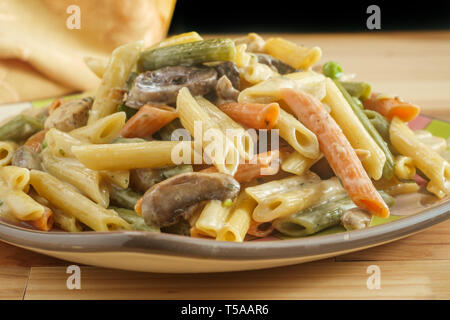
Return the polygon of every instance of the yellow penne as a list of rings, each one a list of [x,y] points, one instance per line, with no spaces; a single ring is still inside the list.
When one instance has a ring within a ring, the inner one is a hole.
[[[52,208],[54,224],[61,229],[68,232],[79,232],[83,231],[81,224],[80,224],[74,216],[66,214],[61,210],[56,208]]]
[[[419,140],[424,144],[428,146],[431,149],[441,155],[446,151],[447,147],[447,142],[444,138],[435,136],[430,132],[425,130],[415,130],[414,133]]]
[[[119,171],[100,171],[100,173],[105,180],[123,189],[127,189],[129,187],[130,179],[130,171],[128,170],[123,170]]]
[[[127,170],[139,168],[156,168],[184,163],[192,163],[193,151],[193,147],[192,142],[188,141],[154,141],[135,143],[101,144],[76,146],[72,147],[72,152],[79,161],[92,170],[103,170],[114,171]]]
[[[316,158],[308,158],[297,152],[293,152],[293,153],[289,155],[286,159],[282,161],[281,168],[283,171],[291,173],[300,176],[306,173],[311,167],[313,165],[324,156],[321,154]]]
[[[42,163],[45,170],[57,178],[74,186],[83,194],[104,208],[108,207],[109,203],[109,193],[107,187],[102,181],[100,172],[86,168],[82,163],[75,159],[54,156],[49,152],[44,151],[42,154]]]
[[[217,235],[216,240],[228,241],[237,242],[243,242],[246,235],[250,226],[251,219],[253,211],[258,203],[254,199],[248,196],[245,192],[241,192],[236,200],[231,212],[226,222],[222,228]]]
[[[445,160],[436,152],[421,142],[410,128],[402,121],[396,117],[394,117],[391,122],[389,132],[391,142],[398,152],[413,159],[414,165],[424,173],[430,180],[427,186],[427,190],[440,198],[442,198],[450,194],[450,164]]]
[[[10,141],[0,141],[0,166],[5,166],[10,164],[12,160],[15,151],[18,147],[19,146],[15,143]]]
[[[209,114],[205,109],[201,107],[190,93],[188,88],[184,87],[180,91],[177,98],[177,109],[182,125],[194,136],[195,150],[203,149],[204,153],[211,159],[212,163],[220,172],[234,175],[239,164],[239,153],[232,141],[228,139],[219,126],[211,118]]]
[[[396,156],[394,160],[395,160],[394,165],[394,172],[396,177],[400,179],[409,180],[414,178],[416,174],[416,168],[415,168],[413,159],[409,157],[403,156]]]
[[[233,143],[239,154],[242,158],[247,160],[253,158],[254,154],[254,143],[253,139],[249,133],[240,125],[233,120],[226,114],[206,99],[200,96],[195,98],[198,104],[207,112],[210,117],[222,131]]]
[[[10,189],[19,190],[23,190],[28,193],[29,181],[30,177],[29,176],[29,169],[13,166],[0,167],[0,177],[3,181]]]
[[[189,32],[176,35],[169,37],[166,39],[162,41],[151,47],[151,49],[158,48],[166,47],[181,44],[191,42],[200,41],[204,39],[195,31],[193,32]]]
[[[280,108],[280,112],[278,121],[274,128],[279,130],[279,135],[291,145],[296,151],[304,156],[312,159],[316,159],[320,155],[319,144],[316,135],[308,129],[299,121],[293,116]]]
[[[100,119],[115,112],[116,112],[117,106],[121,103],[124,93],[123,89],[127,79],[138,58],[143,45],[142,41],[135,42],[123,45],[117,48],[113,51],[108,65],[103,75],[101,83],[96,93],[93,105],[89,115],[88,124],[91,124]]]
[[[244,45],[246,46],[249,52],[261,53],[265,52],[265,40],[260,36],[256,33],[249,33],[249,34],[243,37],[238,38],[234,40],[236,47]]]
[[[320,100],[326,95],[325,82],[325,77],[321,74],[311,71],[304,72],[299,72],[273,77],[241,91],[238,97],[238,102],[257,103],[263,103],[265,104],[277,101],[281,99],[280,89],[285,88],[291,88],[297,90],[301,90],[313,95]]]
[[[58,156],[70,157],[74,157],[74,154],[72,152],[72,146],[79,146],[90,143],[86,140],[80,140],[74,137],[69,134],[53,128],[47,132],[45,137],[45,141],[49,149],[53,155]]]
[[[271,38],[266,41],[265,46],[265,51],[274,57],[288,64],[297,69],[307,69],[316,63],[321,57],[322,53],[320,47],[314,47],[310,48],[305,46],[298,45],[290,41],[286,40],[282,38]]]
[[[199,233],[211,237],[216,238],[219,232],[223,227],[230,212],[232,208],[222,205],[222,201],[218,200],[210,200],[206,205],[202,211],[195,224],[195,227]]]
[[[84,61],[85,63],[88,67],[97,77],[101,79],[103,76],[107,68],[109,63],[108,59],[86,56],[88,57],[84,57]]]
[[[376,180],[380,179],[382,175],[384,165],[386,161],[386,156],[367,131],[363,126],[340,91],[332,80],[328,78],[326,80],[326,86],[327,94],[323,100],[331,109],[331,115],[337,123],[354,149],[360,149],[369,151],[369,154],[361,160],[364,167],[370,177]]]
[[[71,215],[95,231],[108,231],[114,229],[131,229],[131,226],[125,221],[113,210],[108,210],[98,205],[86,197],[74,191],[61,181],[55,177],[42,171],[32,170],[30,176],[30,183],[39,195],[45,198],[52,204],[62,210],[67,214]]]
[[[99,144],[110,143],[114,138],[118,137],[121,130],[125,124],[126,120],[126,116],[125,112],[116,112],[97,121],[91,124],[71,131],[70,135],[81,140],[87,140],[95,144]]]

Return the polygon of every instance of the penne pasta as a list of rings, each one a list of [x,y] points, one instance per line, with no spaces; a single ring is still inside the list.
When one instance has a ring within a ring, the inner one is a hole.
[[[231,209],[230,207],[224,206],[220,200],[210,200],[206,205],[202,211],[195,224],[196,231],[194,233],[215,238],[217,237],[220,231],[224,226],[227,218],[230,213]]]
[[[153,46],[150,48],[159,48],[171,46],[180,44],[185,43],[199,41],[203,40],[203,39],[198,33],[194,31],[195,32],[189,32],[176,35],[169,37]]]
[[[309,48],[309,47],[298,45],[282,38],[269,38],[265,43],[265,51],[269,54],[278,59],[290,65],[295,68],[304,70],[309,68],[315,64],[321,57],[322,53],[320,48],[318,47]]]
[[[277,124],[280,112],[280,108],[278,103],[261,104],[253,103],[244,103],[230,102],[220,105],[219,107],[221,110],[235,121],[244,125],[247,127],[257,129],[271,129]]]
[[[279,118],[277,123],[274,128],[279,130],[279,135],[285,140],[298,152],[307,158],[316,159],[320,153],[319,148],[319,144],[316,135],[304,126],[303,124],[290,114],[285,111],[281,109]]]
[[[30,224],[37,229],[41,231],[48,231],[52,229],[54,222],[53,215],[53,211],[49,208],[44,206],[44,211],[41,217],[35,220],[33,220],[29,221],[29,225]]]
[[[256,237],[263,238],[267,236],[273,232],[274,228],[272,222],[257,222],[252,219],[248,230],[248,234]]]
[[[413,180],[416,174],[416,168],[415,168],[413,159],[409,157],[403,156],[396,156],[394,160],[395,160],[394,169],[395,176],[400,179],[407,180]]]
[[[127,170],[141,168],[156,168],[178,164],[181,164],[185,158],[187,163],[191,163],[193,155],[193,144],[189,141],[147,141],[149,142],[126,143],[89,145],[73,146],[71,151],[79,161],[88,168],[95,170],[103,170],[114,171]]]
[[[53,205],[64,211],[66,213],[71,215],[95,231],[108,231],[114,229],[131,229],[131,226],[121,218],[118,215],[115,211],[106,209],[96,204],[86,197],[74,191],[58,179],[47,173],[40,171],[32,170],[30,176],[30,183],[38,194],[46,199]]]
[[[48,145],[47,146],[51,153],[55,156],[74,157],[74,155],[72,152],[72,146],[80,146],[85,144],[89,144],[89,142],[85,140],[80,140],[74,137],[67,133],[58,130],[53,128],[46,133],[44,142]]]
[[[74,216],[64,213],[62,210],[55,208],[53,210],[53,215],[54,225],[65,231],[70,232],[79,232],[83,231],[81,224],[80,224]]]
[[[0,179],[5,183],[7,187],[13,190],[22,190],[28,193],[29,185],[29,171],[28,169],[15,166],[8,166],[4,167],[0,167]]]
[[[311,130],[316,134],[319,141],[321,150],[337,177],[339,177],[344,187],[352,200],[357,206],[370,212],[370,213],[384,218],[389,216],[389,209],[384,201],[376,190],[351,145],[337,124],[321,105],[320,101],[307,93],[297,92],[290,89],[282,89],[282,96],[292,109],[300,120]]]
[[[274,77],[250,87],[242,91],[241,92],[238,97],[238,102],[243,103],[258,103],[267,104],[281,100],[281,95],[280,90],[283,88],[291,88],[297,90],[302,90],[315,96],[320,100],[326,95],[325,81],[325,77],[321,74],[311,71],[306,71],[304,72],[297,72],[280,76]]]
[[[394,176],[392,179],[388,180],[384,178],[374,182],[374,186],[379,190],[383,190],[388,194],[392,196],[417,192],[420,188],[416,182],[412,180],[404,182],[400,180]]]
[[[197,102],[186,87],[180,90],[177,99],[177,110],[182,124],[197,140],[194,142],[196,151],[202,148],[205,154],[212,162],[219,172],[235,175],[239,162],[239,153],[234,145],[223,132],[220,126],[213,120],[208,112],[203,108]],[[200,132],[200,141],[196,136],[196,132]]]
[[[123,189],[127,189],[129,187],[130,181],[130,171],[128,170],[123,170],[119,171],[100,171],[100,173],[105,180]]]
[[[135,65],[140,53],[143,43],[141,40],[136,42],[123,45],[115,49],[112,54],[106,70],[104,72],[101,83],[96,93],[93,105],[89,115],[88,124],[92,124],[98,120],[115,112],[123,97],[125,84],[132,69]]]
[[[414,133],[418,139],[420,141],[431,149],[437,153],[441,155],[446,151],[448,146],[447,142],[444,138],[435,136],[430,132],[425,130],[415,130]]]
[[[380,94],[373,94],[370,98],[364,101],[364,108],[376,111],[389,120],[392,120],[393,117],[397,117],[403,121],[408,122],[416,118],[420,112],[420,107],[403,101],[398,97],[392,97]]]
[[[95,144],[102,144],[109,143],[118,136],[125,124],[126,118],[125,112],[117,112],[110,115],[106,116],[99,120],[94,123],[88,125],[71,131],[70,135],[81,140],[87,140]]]
[[[11,162],[15,151],[18,147],[19,146],[15,143],[10,141],[0,141],[0,167],[9,165]]]
[[[242,192],[235,201],[232,211],[223,227],[220,230],[217,235],[216,240],[238,242],[243,242],[246,235],[250,226],[251,218],[253,211],[257,204],[255,200],[250,197],[244,192]]]
[[[234,147],[236,148],[242,158],[248,160],[254,157],[254,142],[252,137],[243,127],[238,124],[231,118],[225,113],[213,104],[203,97],[200,96],[196,98],[197,103],[205,110],[213,121],[219,126],[226,137],[233,142]]]
[[[99,78],[102,79],[104,74],[107,69],[109,63],[108,59],[95,57],[87,56],[83,59],[88,68]]]
[[[107,187],[102,181],[100,172],[92,170],[87,168],[76,159],[57,157],[53,156],[50,152],[43,151],[42,156],[43,166],[46,171],[57,178],[74,186],[83,194],[102,207],[107,208],[109,204],[109,193]]]
[[[383,173],[383,168],[386,161],[386,157],[382,150],[376,143],[365,129],[354,113],[342,94],[331,79],[326,79],[326,85],[327,93],[323,100],[331,109],[330,114],[339,126],[343,133],[354,149],[369,150],[369,155],[363,158],[361,162],[370,177],[376,180],[380,179]]]
[[[304,174],[318,161],[324,156],[321,154],[316,158],[308,158],[301,154],[297,152],[292,152],[286,159],[282,161],[281,168],[283,171],[291,173],[300,176]]]
[[[141,107],[137,113],[129,119],[123,127],[120,132],[121,136],[127,138],[134,138],[139,137],[141,138],[150,137],[156,132],[169,123],[179,116],[178,115],[173,107],[165,106],[155,106],[148,104]]]
[[[415,166],[423,172],[430,180],[427,185],[427,190],[440,198],[442,198],[450,194],[450,164],[445,160],[436,152],[421,142],[413,132],[403,121],[396,117],[394,117],[391,122],[390,131],[390,137],[392,145],[403,155],[412,158]]]

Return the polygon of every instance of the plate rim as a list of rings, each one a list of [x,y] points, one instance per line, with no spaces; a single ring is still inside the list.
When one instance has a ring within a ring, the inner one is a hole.
[[[6,222],[0,222],[0,240],[19,246],[28,248],[55,252],[90,253],[113,252],[143,253],[176,257],[242,261],[247,260],[265,260],[298,258],[330,254],[334,252],[351,251],[356,251],[361,248],[371,247],[394,241],[425,229],[450,218],[450,197],[446,197],[443,202],[410,216],[366,229],[349,231],[335,234],[294,239],[271,241],[251,241],[238,243],[198,238],[192,238],[179,235],[138,231],[82,232],[77,233],[36,231],[13,225]]]

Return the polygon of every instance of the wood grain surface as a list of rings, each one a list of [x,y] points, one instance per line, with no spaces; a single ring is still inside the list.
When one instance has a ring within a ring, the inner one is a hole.
[[[450,221],[446,221],[413,236],[382,246],[321,261],[305,264],[265,270],[216,274],[184,275],[143,273],[121,271],[82,266],[81,273],[81,290],[68,290],[66,286],[67,276],[66,267],[72,263],[51,258],[0,242],[0,299],[251,299],[450,299]],[[332,34],[285,35],[300,44],[321,46],[324,54],[322,61],[334,60],[341,63],[346,73],[357,73],[357,78],[369,82],[376,91],[399,94],[408,100],[421,106],[424,114],[450,120],[450,31],[436,32]],[[367,268],[371,265],[379,266],[381,274],[381,289],[369,290],[366,284],[368,277]]]

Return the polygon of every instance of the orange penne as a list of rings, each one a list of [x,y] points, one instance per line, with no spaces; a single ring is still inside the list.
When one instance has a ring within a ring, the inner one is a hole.
[[[165,106],[156,106],[148,104],[141,107],[138,112],[127,121],[125,125],[120,132],[122,137],[129,138],[134,138],[138,137],[142,138],[149,137],[167,124],[177,118],[178,114],[173,107]]]
[[[365,108],[376,111],[382,115],[390,120],[395,116],[403,121],[407,122],[412,120],[418,116],[420,112],[420,107],[403,101],[398,97],[384,97],[378,94],[372,94],[372,96],[368,99],[363,102]]]
[[[274,229],[272,222],[257,222],[252,219],[250,223],[250,226],[247,232],[250,235],[257,237],[265,237],[272,233]]]
[[[25,143],[26,146],[28,146],[34,151],[38,153],[40,153],[42,148],[42,144],[46,134],[48,130],[44,130],[40,131],[28,138],[28,139]]]
[[[29,225],[30,224],[37,229],[43,231],[48,231],[52,229],[53,225],[53,214],[52,210],[47,207],[44,206],[44,212],[41,218],[40,218],[36,220],[28,221]]]
[[[279,104],[275,102],[269,104],[249,103],[245,103],[231,102],[220,105],[219,108],[230,117],[234,120],[250,128],[259,129],[272,129],[277,123],[280,111]]]
[[[321,150],[334,172],[340,179],[343,185],[353,202],[359,207],[368,211],[372,214],[384,218],[389,217],[389,209],[374,186],[363,167],[354,150],[338,125],[322,105],[321,102],[314,97],[306,93],[289,89],[281,89],[282,97],[287,103],[298,118],[306,127],[316,134]]]
[[[243,163],[239,165],[234,177],[238,182],[242,183],[249,182],[263,176],[274,175],[278,173],[279,169],[279,150],[274,150],[256,155],[257,159],[256,163]],[[199,172],[211,173],[218,172],[216,168],[213,166],[202,170]]]

